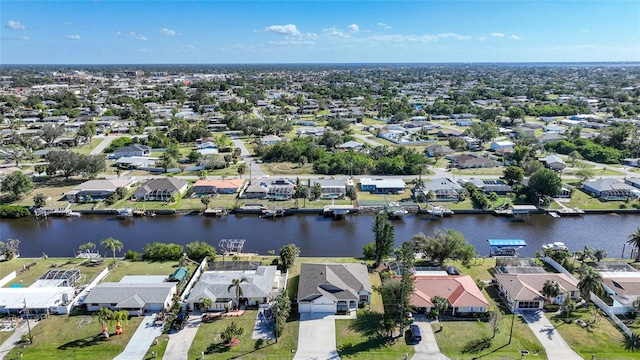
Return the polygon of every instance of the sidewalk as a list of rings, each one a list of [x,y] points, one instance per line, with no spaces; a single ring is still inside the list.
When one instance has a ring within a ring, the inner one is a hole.
[[[163,326],[155,326],[154,321],[157,314],[153,313],[145,317],[131,338],[123,352],[113,359],[116,360],[142,360],[145,356],[155,338],[161,335],[163,330]]]
[[[411,360],[448,360],[450,359],[440,352],[431,324],[432,321],[427,320],[425,316],[416,315],[416,320],[413,324],[419,325],[421,332],[422,340],[414,346],[415,353]]]
[[[535,312],[521,312],[522,317],[527,323],[534,334],[544,348],[549,360],[580,360],[583,358],[573,351],[542,312],[540,310]]]
[[[14,330],[12,335],[0,345],[0,359],[4,359],[4,358],[21,340],[23,334],[28,334],[29,330],[26,322],[24,322]],[[38,325],[39,321],[30,320],[29,324],[32,329]]]

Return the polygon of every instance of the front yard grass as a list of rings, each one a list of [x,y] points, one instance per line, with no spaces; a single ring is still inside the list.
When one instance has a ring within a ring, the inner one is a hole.
[[[559,313],[545,314],[558,332],[572,348],[572,349],[585,358],[589,358],[594,353],[596,359],[636,359],[640,357],[640,353],[626,351],[624,346],[624,336],[610,320],[606,316],[599,315],[599,320],[593,324],[593,311],[583,307],[571,313],[568,321],[565,313]],[[590,325],[583,328],[574,322],[579,318]]]
[[[572,196],[569,202],[563,202],[562,204],[567,207],[572,208],[578,207],[583,210],[616,210],[621,208],[621,204],[631,209],[631,203],[627,203],[623,201],[601,201],[597,198],[592,197],[588,194],[581,190],[577,189],[573,191]],[[562,207],[553,201],[548,208],[553,209],[559,209]]]
[[[298,314],[292,310],[290,320],[285,324],[285,328],[277,343],[273,340],[255,340],[251,339],[254,324],[257,314],[257,310],[247,310],[243,316],[237,317],[224,317],[210,323],[202,323],[199,328],[189,352],[189,359],[199,359],[203,351],[205,355],[204,359],[274,359],[292,359],[297,348],[298,332],[299,327]],[[238,338],[242,341],[238,346],[228,347],[223,344],[220,335],[225,328],[233,322],[244,329],[244,334]]]
[[[87,315],[56,315],[40,321],[36,326],[32,327],[33,344],[15,348],[7,354],[6,359],[20,358],[16,353],[21,350],[24,359],[61,359],[78,360],[91,359],[95,360],[112,359],[122,352],[144,317],[134,317],[121,324],[125,332],[121,335],[115,335],[114,326],[107,326],[112,336],[108,339],[103,339],[100,333],[101,325],[97,318]]]

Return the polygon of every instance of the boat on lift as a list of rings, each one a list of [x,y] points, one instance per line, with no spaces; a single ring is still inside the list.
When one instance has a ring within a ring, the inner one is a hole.
[[[542,245],[542,249],[547,250],[568,250],[568,247],[562,242],[555,242],[551,243]]]

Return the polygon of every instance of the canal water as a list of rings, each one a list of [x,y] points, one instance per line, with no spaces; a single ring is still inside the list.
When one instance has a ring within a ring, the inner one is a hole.
[[[0,240],[17,239],[21,241],[20,252],[23,257],[39,257],[44,253],[53,257],[73,256],[82,243],[95,242],[99,251],[105,251],[99,244],[101,240],[110,237],[120,240],[124,246],[123,255],[126,250],[141,251],[145,244],[156,241],[184,244],[194,241],[205,241],[216,246],[221,239],[246,239],[244,251],[265,254],[270,250],[278,251],[284,244],[295,243],[301,250],[301,256],[361,256],[363,245],[373,241],[372,227],[374,216],[348,215],[345,219],[337,220],[314,215],[296,215],[273,220],[260,218],[256,215],[232,215],[220,218],[211,218],[200,216],[162,216],[137,218],[122,220],[112,217],[95,215],[78,218],[52,218],[45,220],[23,219],[0,221]],[[398,245],[420,232],[430,235],[437,229],[454,229],[462,232],[469,243],[473,244],[480,255],[489,255],[488,239],[525,239],[529,245],[520,251],[521,255],[532,256],[543,244],[558,241],[564,242],[571,251],[579,250],[586,246],[604,250],[612,257],[620,257],[628,236],[640,226],[640,215],[626,215],[603,214],[555,219],[547,215],[533,215],[525,222],[515,222],[510,219],[491,215],[456,215],[450,218],[434,219],[427,215],[408,215],[402,220],[392,220],[395,230],[395,240]]]

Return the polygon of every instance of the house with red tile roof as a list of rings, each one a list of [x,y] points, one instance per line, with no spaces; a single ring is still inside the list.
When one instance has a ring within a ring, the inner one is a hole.
[[[434,307],[432,300],[433,297],[438,296],[445,298],[449,301],[450,307],[447,311],[451,311],[453,315],[461,313],[486,312],[490,304],[476,284],[474,280],[468,275],[416,275],[414,278],[414,291],[410,298],[411,305],[417,308],[421,312],[429,313]]]

